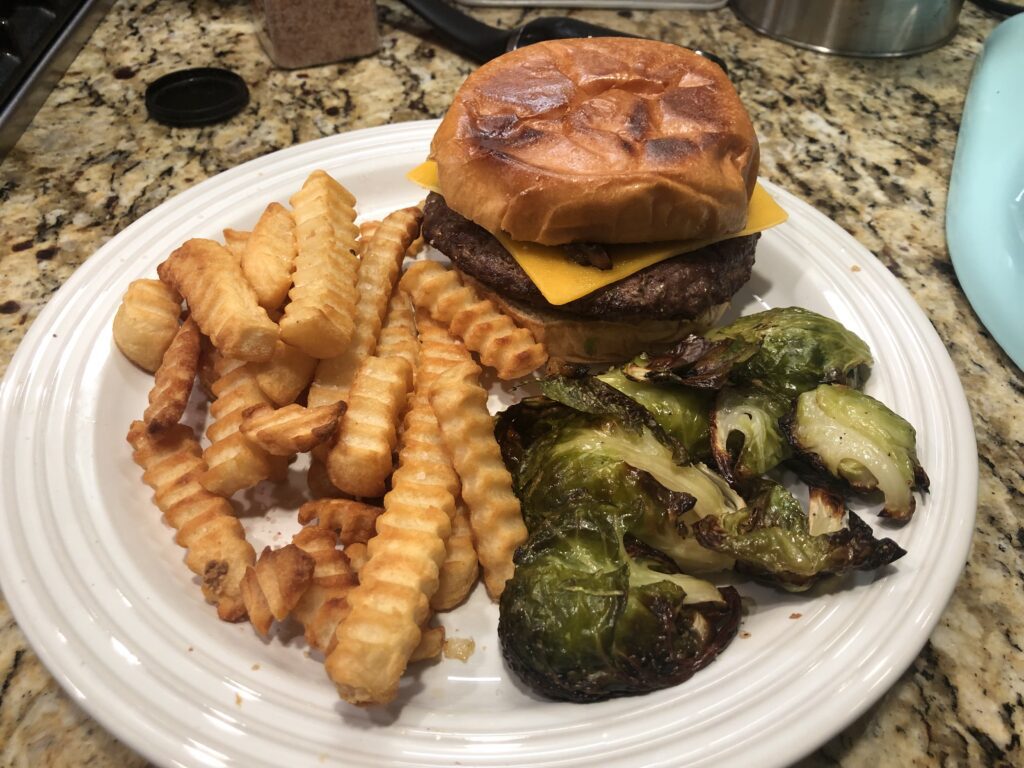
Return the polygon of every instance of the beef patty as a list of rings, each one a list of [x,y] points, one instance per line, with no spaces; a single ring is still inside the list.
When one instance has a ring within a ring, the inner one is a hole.
[[[710,307],[725,303],[750,279],[758,234],[728,239],[689,253],[667,259],[564,305],[554,306],[546,300],[512,255],[487,231],[449,208],[441,195],[432,192],[425,202],[423,230],[425,240],[447,256],[457,268],[504,296],[532,307],[568,312],[587,318],[618,320],[633,318],[682,319],[695,318]]]

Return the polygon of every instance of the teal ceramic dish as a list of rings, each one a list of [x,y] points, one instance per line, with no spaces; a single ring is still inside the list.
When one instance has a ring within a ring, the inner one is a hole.
[[[975,68],[967,99],[957,144],[946,211],[946,231],[949,250],[959,281],[974,310],[999,344],[1019,367],[1024,368],[1024,13],[1002,23],[990,36]]]

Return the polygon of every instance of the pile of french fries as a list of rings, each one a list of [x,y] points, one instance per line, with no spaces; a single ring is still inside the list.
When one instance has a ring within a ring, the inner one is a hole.
[[[189,239],[157,268],[159,279],[132,282],[112,323],[115,343],[130,360],[155,375],[147,409],[127,434],[136,461],[205,595],[224,621],[248,620],[265,637],[275,622],[298,621],[310,647],[323,653],[326,670],[344,699],[359,706],[392,702],[408,663],[440,655],[444,629],[430,624],[433,612],[453,609],[468,596],[481,570],[488,595],[497,600],[513,570],[513,552],[527,538],[519,506],[493,434],[481,364],[505,380],[523,377],[547,362],[545,348],[442,264],[414,258],[420,246],[421,211],[415,207],[395,211],[381,221],[356,224],[355,197],[327,173],[316,170],[290,200],[291,208],[271,202],[250,233],[225,229],[223,241]],[[300,453],[310,453],[309,500],[298,511],[299,531],[285,547],[265,549],[257,558],[228,498],[260,482],[286,482],[289,464]],[[196,381],[211,401],[204,442],[182,420]]]

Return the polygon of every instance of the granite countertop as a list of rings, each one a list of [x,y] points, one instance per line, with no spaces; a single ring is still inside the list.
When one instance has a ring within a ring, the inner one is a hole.
[[[697,44],[724,57],[761,136],[762,173],[824,211],[878,256],[900,280],[932,321],[956,365],[972,409],[981,460],[977,528],[969,561],[940,624],[912,666],[877,705],[805,762],[807,766],[946,765],[1022,765],[1024,721],[1024,561],[1024,377],[986,333],[958,287],[944,240],[944,207],[956,135],[973,62],[996,21],[967,4],[955,40],[937,51],[903,60],[854,60],[820,56],[760,37],[740,24],[730,11],[588,11],[577,14],[593,22],[675,42]],[[153,207],[204,178],[271,151],[345,130],[438,116],[473,65],[440,47],[416,18],[389,0],[381,5],[383,47],[378,55],[345,64],[292,72],[273,70],[254,36],[248,0],[119,0],[94,34],[0,169],[0,367],[3,372],[27,328],[62,282],[105,241]],[[133,766],[145,764],[72,703],[41,665],[0,599],[0,766]],[[251,104],[227,125],[198,129],[170,129],[146,120],[143,95],[146,84],[168,71],[199,65],[222,65],[237,71],[251,87]],[[514,27],[524,14],[511,9],[474,12],[487,22]]]

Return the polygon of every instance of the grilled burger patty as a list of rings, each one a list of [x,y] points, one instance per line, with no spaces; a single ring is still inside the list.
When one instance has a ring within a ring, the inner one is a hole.
[[[555,306],[547,301],[510,253],[487,231],[449,208],[441,195],[432,192],[427,198],[424,212],[423,233],[426,241],[446,255],[457,268],[504,296],[536,308],[569,312],[582,317],[612,320],[635,318],[663,319],[694,318],[710,307],[727,302],[750,279],[758,234],[729,239],[658,263],[565,305]]]

